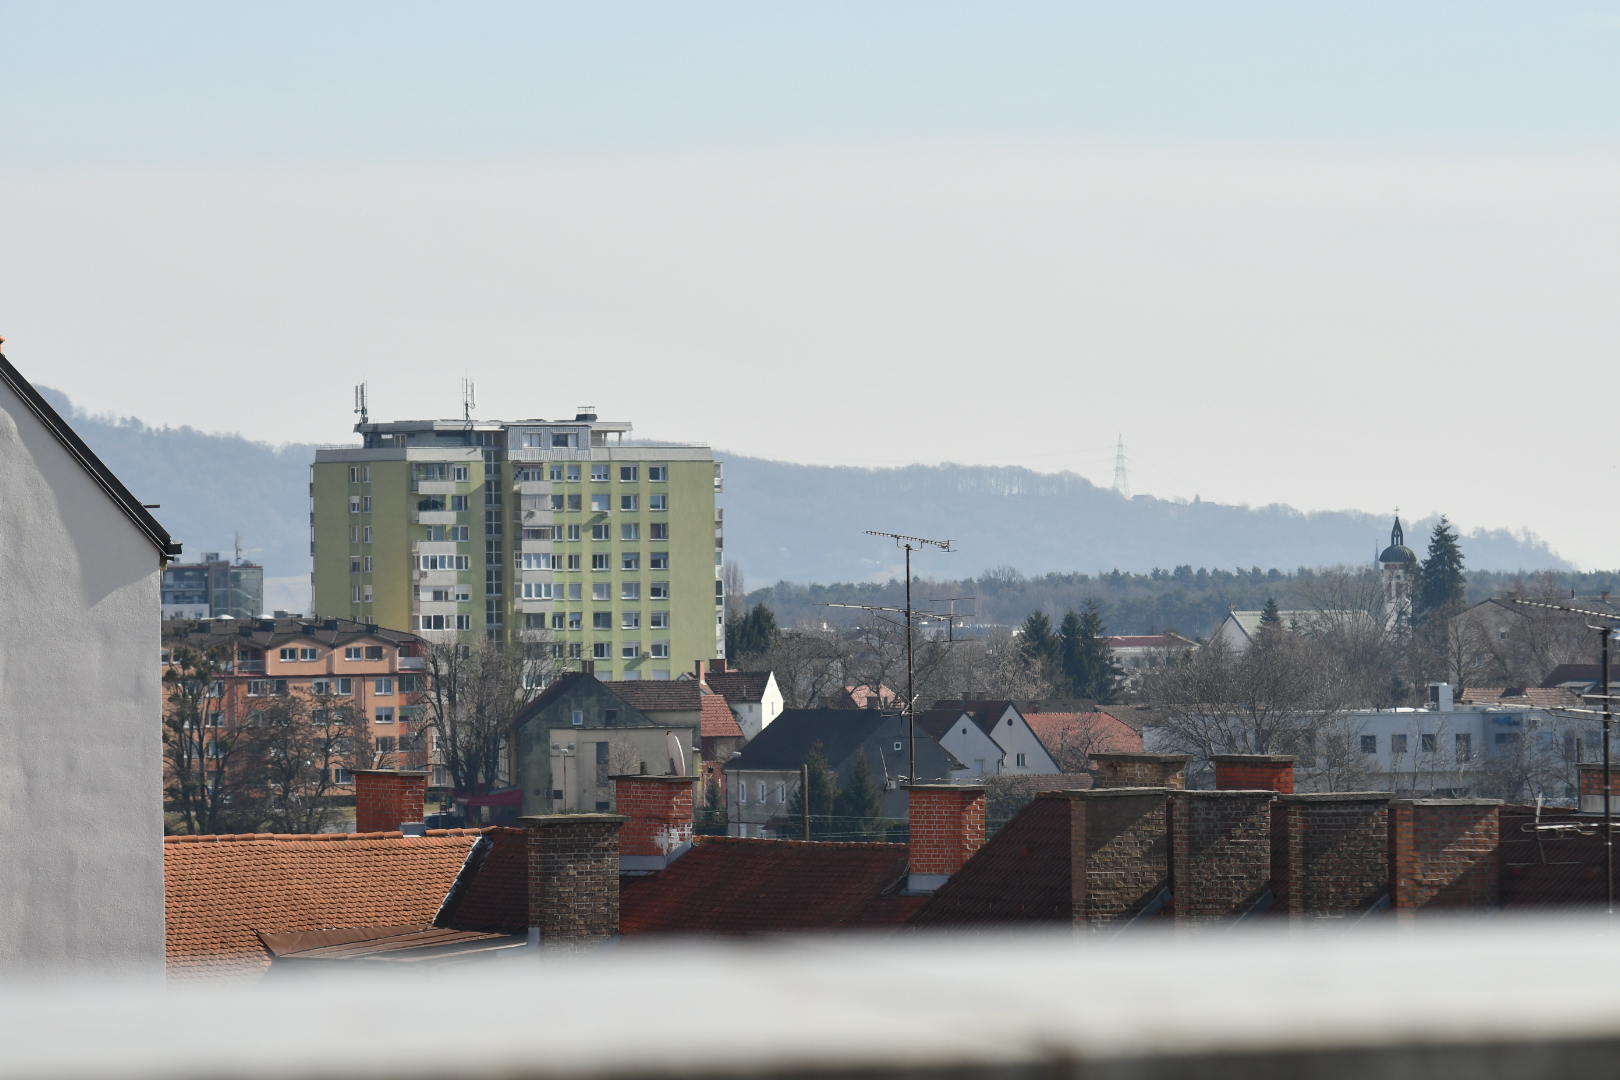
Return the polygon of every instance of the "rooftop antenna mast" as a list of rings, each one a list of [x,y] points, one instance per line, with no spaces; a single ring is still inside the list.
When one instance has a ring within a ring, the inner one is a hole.
[[[1127,499],[1131,498],[1127,474],[1125,450],[1123,443],[1122,432],[1120,432],[1116,449],[1113,490],[1119,493]]]
[[[1514,598],[1513,602],[1520,605],[1570,613],[1609,621],[1598,625],[1588,624],[1588,628],[1599,631],[1601,646],[1600,684],[1601,694],[1582,694],[1583,700],[1601,702],[1601,714],[1591,710],[1561,710],[1567,712],[1580,712],[1600,718],[1603,725],[1603,831],[1606,878],[1606,912],[1611,918],[1614,913],[1614,878],[1612,767],[1611,734],[1613,719],[1610,667],[1610,641],[1615,629],[1613,623],[1620,615],[1613,612],[1601,612],[1565,605],[1550,604]]]
[[[362,425],[368,423],[368,385],[365,381],[355,386],[354,391],[355,402],[353,412],[358,414]]]
[[[476,406],[475,383],[465,377],[462,381],[462,402],[465,422],[471,422],[471,412]]]
[[[907,693],[905,701],[905,713],[907,718],[909,762],[907,780],[911,785],[917,782],[915,751],[914,637],[913,626],[918,613],[914,611],[912,600],[911,556],[913,551],[932,546],[946,552],[952,551],[952,540],[936,540],[870,530],[865,534],[892,539],[905,550],[906,604],[903,613],[905,617],[907,656]],[[897,611],[897,609],[863,605],[828,604],[832,607],[855,607],[879,611]],[[924,617],[943,618],[929,613],[922,613]]]
[[[239,531],[235,533],[235,563],[239,565],[242,563],[242,539]]]

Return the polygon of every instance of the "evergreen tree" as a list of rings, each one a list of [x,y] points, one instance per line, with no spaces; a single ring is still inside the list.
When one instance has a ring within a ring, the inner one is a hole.
[[[882,819],[882,796],[873,778],[873,772],[865,753],[859,751],[847,774],[839,784],[835,802],[835,838],[854,841],[874,839],[886,829]]]
[[[1433,614],[1446,617],[1461,609],[1464,602],[1466,582],[1463,570],[1464,557],[1458,544],[1459,536],[1454,528],[1443,515],[1431,535],[1426,557],[1419,568],[1413,604],[1414,620],[1420,621]]]
[[[1105,703],[1113,703],[1123,672],[1113,655],[1099,605],[1095,598],[1087,599],[1084,612],[1079,617],[1079,652],[1081,660],[1075,681],[1075,689],[1079,696]]]
[[[1281,628],[1282,623],[1278,606],[1273,597],[1268,597],[1262,611],[1260,623],[1261,627],[1272,627]]]
[[[1022,625],[1022,648],[1030,662],[1039,665],[1049,665],[1060,661],[1059,639],[1053,633],[1050,620],[1042,610],[1037,609],[1028,616]]]
[[[818,742],[811,749],[806,759],[809,775],[809,806],[811,838],[817,840],[834,838],[831,834],[838,831],[835,819],[839,794],[838,780],[828,761],[823,745]],[[804,811],[804,793],[802,787],[794,793],[789,803],[784,831],[787,836],[797,839],[802,837],[801,823]]]
[[[739,619],[728,621],[726,625],[726,651],[729,658],[742,660],[763,655],[768,652],[777,644],[780,634],[773,611],[762,603],[757,603],[753,609]]]
[[[1052,672],[1052,680],[1062,696],[1084,696],[1083,686],[1087,680],[1088,671],[1087,648],[1081,618],[1077,612],[1070,608],[1059,625],[1057,646],[1058,658],[1058,670]],[[1057,677],[1060,670],[1062,679]]]

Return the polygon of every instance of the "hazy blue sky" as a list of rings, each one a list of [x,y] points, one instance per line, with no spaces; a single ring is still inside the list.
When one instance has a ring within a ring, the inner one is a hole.
[[[483,416],[560,416],[587,402],[649,434],[803,462],[1016,462],[1110,481],[1115,433],[1124,432],[1136,491],[1225,501],[1447,512],[1466,525],[1530,527],[1583,565],[1616,566],[1607,514],[1588,492],[1620,480],[1602,414],[1620,387],[1613,365],[1620,333],[1620,4],[935,4],[0,4],[0,328],[14,363],[91,409],[281,441],[346,441],[352,383],[369,378],[378,415],[454,414],[461,377],[477,380]]]

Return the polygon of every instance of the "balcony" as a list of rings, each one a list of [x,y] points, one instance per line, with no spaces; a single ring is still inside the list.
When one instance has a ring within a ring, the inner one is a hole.
[[[402,671],[422,671],[425,667],[425,658],[417,656],[400,656],[398,659],[398,669]]]
[[[225,674],[262,674],[265,670],[265,664],[263,660],[253,660],[249,661],[241,661],[227,662],[222,666]]]
[[[457,515],[455,511],[445,510],[441,511],[412,511],[412,523],[427,525],[453,525],[457,523]]]
[[[456,485],[454,481],[435,481],[421,480],[412,482],[412,493],[423,495],[452,495],[456,493]]]

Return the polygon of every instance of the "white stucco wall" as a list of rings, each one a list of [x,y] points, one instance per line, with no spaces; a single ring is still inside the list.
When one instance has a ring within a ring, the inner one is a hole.
[[[0,628],[0,964],[161,973],[164,951],[164,914],[159,611],[162,565],[159,551],[8,388],[0,383],[0,576],[7,585],[9,615]]]
[[[1009,706],[1000,715],[991,735],[1006,755],[1000,772],[1005,775],[1033,775],[1054,774],[1059,771],[1056,763],[1016,708]],[[1025,765],[1018,765],[1019,754],[1025,755]]]

